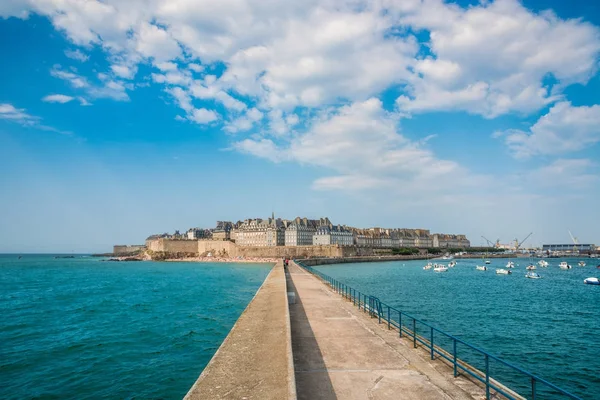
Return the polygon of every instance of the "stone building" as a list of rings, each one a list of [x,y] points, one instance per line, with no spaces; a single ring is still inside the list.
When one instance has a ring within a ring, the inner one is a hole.
[[[309,246],[313,244],[313,236],[320,225],[320,221],[297,217],[288,224],[285,230],[285,246]]]
[[[216,227],[212,231],[212,240],[232,240],[231,233],[234,228],[234,223],[227,221],[217,221]]]
[[[415,245],[415,247],[422,248],[429,248],[433,247],[433,240],[429,230],[423,229],[414,229]]]
[[[209,239],[213,236],[210,230],[201,228],[190,228],[186,233],[186,238],[189,240],[194,240]]]
[[[470,242],[465,235],[443,234],[437,233],[432,235],[432,247],[441,248],[465,248],[470,247]]]
[[[337,225],[337,226],[329,224],[330,225],[323,225],[318,228],[313,236],[313,245],[329,245],[352,246],[354,242],[353,233],[341,226]]]
[[[269,218],[267,219],[250,219],[246,220],[236,229],[235,240],[238,245],[243,246],[255,246],[259,247],[264,246],[281,246],[285,245],[284,226],[282,219]]]

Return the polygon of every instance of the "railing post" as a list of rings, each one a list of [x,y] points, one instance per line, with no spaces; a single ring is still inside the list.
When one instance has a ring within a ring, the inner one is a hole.
[[[398,315],[399,313],[399,320],[398,318],[399,324],[399,337],[402,337],[402,314],[399,310]]]
[[[376,307],[377,307],[378,321],[379,325],[381,322],[381,305],[379,301],[380,300],[375,300]]]
[[[532,395],[532,400],[535,400],[536,398],[536,382],[534,377],[531,377]]]
[[[390,312],[390,308],[391,307],[387,306],[387,314],[388,326],[388,330],[392,329],[391,328],[390,325],[391,327]]]
[[[453,340],[453,360],[454,376],[456,379],[457,375],[457,342],[455,337]]]
[[[486,400],[488,400],[490,399],[490,395],[489,376],[489,357],[486,353],[485,355],[485,365],[486,383]]]
[[[431,349],[431,360],[434,360],[434,330],[432,326],[431,329],[430,345]]]
[[[416,320],[417,319],[413,318],[413,344],[414,348],[417,348],[416,339]]]

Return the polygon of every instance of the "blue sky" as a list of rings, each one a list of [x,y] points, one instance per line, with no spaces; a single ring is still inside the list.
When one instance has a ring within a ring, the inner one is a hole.
[[[268,216],[273,211],[282,218],[328,216],[333,222],[357,226],[428,228],[435,232],[464,233],[478,246],[482,235],[505,242],[534,232],[530,243],[569,242],[568,229],[582,242],[600,243],[598,197],[600,193],[600,73],[600,8],[590,1],[529,0],[463,1],[457,3],[434,0],[340,2],[336,0],[293,2],[242,0],[205,1],[13,0],[0,4],[0,157],[0,252],[106,251],[115,243],[141,243],[149,234],[196,226],[211,227],[219,219],[234,220]]]

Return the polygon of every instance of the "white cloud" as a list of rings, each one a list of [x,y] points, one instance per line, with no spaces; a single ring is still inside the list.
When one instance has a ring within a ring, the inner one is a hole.
[[[207,124],[214,121],[218,120],[218,115],[214,111],[203,108],[195,109],[191,112],[189,118],[190,120],[199,124]]]
[[[178,68],[177,64],[172,62],[161,62],[153,64],[158,68],[158,69],[164,72],[171,71],[176,71]]]
[[[63,70],[59,65],[55,65],[50,72],[54,77],[68,81],[74,89],[80,89],[84,91],[93,98],[110,98],[119,101],[128,101],[129,97],[126,92],[127,90],[132,88],[132,86],[113,79],[105,74],[98,74],[98,79],[102,80],[100,85],[92,84],[85,78],[73,72]],[[82,101],[82,105],[88,105],[90,104],[85,104]]]
[[[227,123],[227,125],[223,128],[228,132],[233,133],[247,131],[251,129],[264,118],[264,114],[256,108],[251,108],[243,115],[238,117]]]
[[[516,0],[498,0],[463,9],[453,4],[444,4],[439,0],[392,5],[401,8],[396,14],[399,22],[430,32],[429,50],[434,55],[418,62],[415,68],[417,74],[410,79],[411,91],[399,98],[398,104],[403,111],[420,112],[434,110],[463,110],[491,118],[510,112],[531,113],[558,99],[564,87],[572,83],[585,83],[597,70],[597,60],[600,50],[600,34],[598,28],[580,20],[563,20],[548,12],[536,14],[526,9]],[[558,81],[552,90],[544,84],[549,75]]]
[[[188,68],[193,71],[199,73],[203,71],[204,71],[204,67],[202,65],[194,63],[190,63],[192,64],[188,64],[187,67]]]
[[[236,150],[245,153],[270,160],[274,162],[281,162],[284,158],[284,154],[271,139],[262,139],[256,140],[246,139],[235,143],[231,146]]]
[[[396,116],[385,111],[380,100],[372,98],[362,102],[356,102],[325,114],[312,121],[308,130],[285,140],[279,145],[269,139],[247,139],[239,141],[234,145],[235,149],[274,161],[287,160],[322,167],[340,174],[317,179],[313,187],[319,189],[363,189],[377,187],[391,187],[426,191],[432,188],[449,187],[467,187],[478,183],[479,179],[454,162],[436,158],[432,152],[419,143],[408,140],[398,132]]]
[[[78,49],[74,49],[76,50],[65,50],[64,53],[67,57],[76,60],[83,62],[86,62],[89,58],[89,56],[85,54]]]
[[[39,118],[30,115],[26,113],[25,109],[20,109],[16,108],[11,104],[5,103],[0,105],[0,119],[4,119],[9,120],[20,123],[24,125],[31,125],[38,122]]]
[[[54,94],[52,95],[48,95],[43,98],[42,101],[53,103],[59,103],[63,104],[71,101],[74,99],[73,97],[61,94]]]
[[[597,164],[588,159],[558,159],[549,165],[536,169],[529,173],[527,177],[531,184],[540,185],[546,187],[554,187],[563,188],[567,187],[579,189],[586,188],[592,185],[598,185],[600,182],[600,176],[597,171]]]
[[[181,54],[181,50],[177,42],[171,36],[169,32],[152,24],[142,22],[137,31],[137,37],[135,41],[136,50],[143,56],[148,58],[152,58],[160,62],[171,60],[177,58]]]
[[[0,18],[6,18],[13,17],[22,18],[26,18],[29,16],[28,5],[24,1],[20,0],[2,0],[0,3]]]
[[[121,78],[128,79],[132,79],[134,78],[136,73],[137,73],[137,67],[135,66],[131,66],[119,64],[115,64],[111,66],[111,68],[112,72],[117,76]]]
[[[179,87],[175,87],[171,88],[167,88],[166,91],[173,96],[176,100],[179,107],[188,113],[190,113],[194,108],[192,104],[192,100],[190,95],[186,91]]]
[[[24,126],[46,131],[54,132],[66,135],[71,135],[72,133],[67,131],[63,131],[41,123],[41,118],[28,114],[25,109],[19,109],[8,103],[0,104],[0,119],[8,120]]]
[[[519,130],[509,130],[501,134],[497,133],[493,136],[504,138],[506,144],[517,158],[524,158],[536,155],[552,155],[578,151],[600,142],[600,105],[575,107],[568,102],[560,102],[551,107],[547,114],[541,117],[527,132]]]

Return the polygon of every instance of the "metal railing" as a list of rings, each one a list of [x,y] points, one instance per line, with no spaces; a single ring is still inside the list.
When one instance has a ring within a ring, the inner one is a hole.
[[[389,330],[393,327],[398,330],[400,339],[404,335],[412,339],[414,348],[421,344],[430,350],[430,356],[433,361],[437,355],[450,363],[453,368],[454,377],[458,376],[459,372],[464,372],[485,385],[486,399],[490,399],[490,391],[493,390],[512,400],[519,400],[522,396],[504,386],[490,376],[490,359],[507,368],[517,375],[526,377],[530,383],[531,400],[546,398],[548,394],[559,395],[571,399],[582,400],[581,398],[529,372],[460,339],[419,319],[386,304],[376,297],[365,294],[301,262],[294,260],[295,263],[324,281],[336,292],[351,302],[361,310],[368,313],[373,318],[378,318],[378,323],[386,323]],[[457,357],[457,343],[466,346],[472,354],[483,356],[484,370],[480,371],[471,366]],[[444,349],[439,335],[443,338],[449,339],[452,344],[451,349]],[[544,390],[550,389],[554,393],[539,393]],[[435,344],[435,333],[438,337],[438,344]],[[423,330],[422,333],[417,332],[419,327]],[[422,336],[429,334],[429,339]]]

